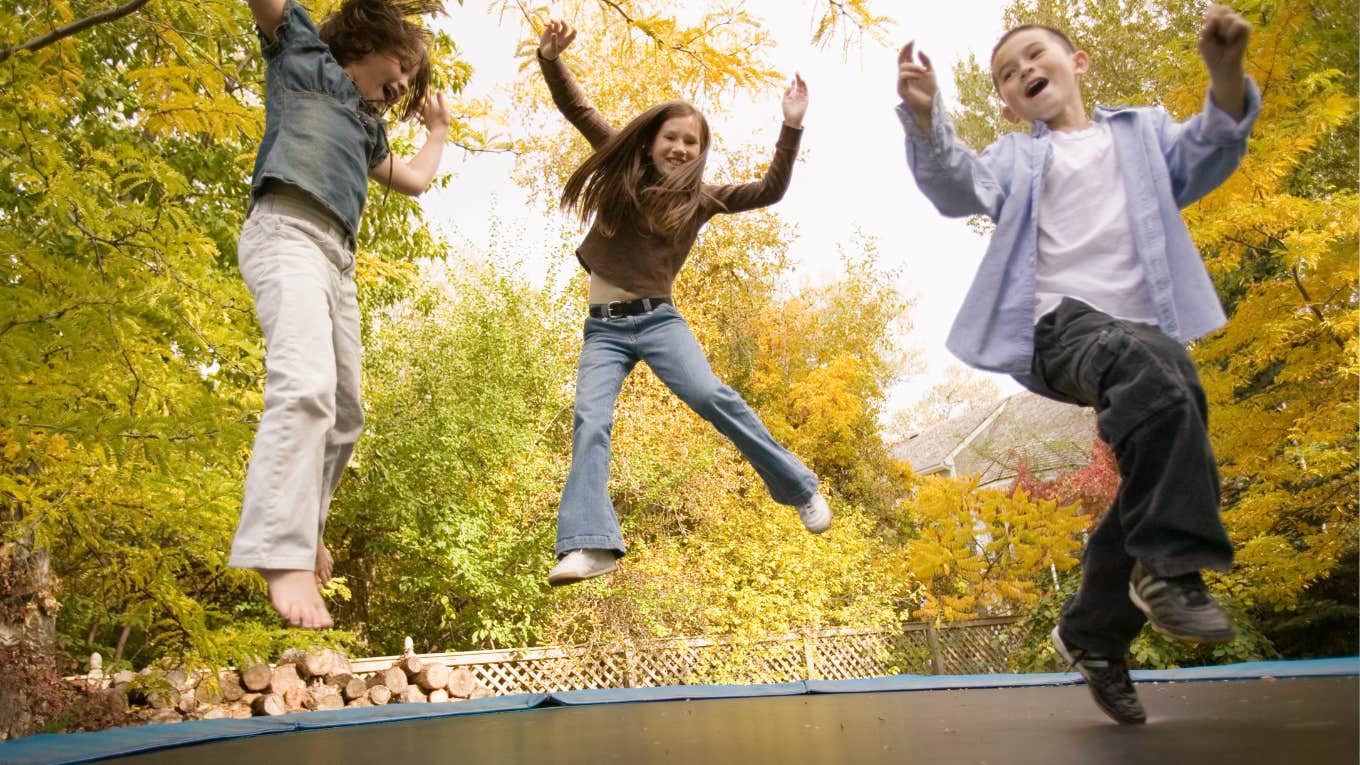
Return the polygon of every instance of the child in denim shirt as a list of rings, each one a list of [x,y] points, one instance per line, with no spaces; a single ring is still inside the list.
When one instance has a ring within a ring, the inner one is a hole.
[[[940,100],[930,60],[910,43],[900,52],[897,85],[909,164],[919,188],[947,216],[986,215],[996,223],[995,232],[949,336],[948,348],[976,368],[1008,374],[1040,394],[1096,409],[1098,430],[1117,458],[1123,481],[1111,507],[1087,541],[1080,590],[1065,606],[1051,637],[1058,652],[1084,676],[1101,710],[1120,723],[1142,723],[1147,718],[1129,678],[1125,655],[1145,621],[1173,638],[1202,643],[1229,641],[1235,634],[1231,621],[1202,584],[1201,569],[1230,570],[1233,550],[1219,517],[1219,479],[1208,435],[1206,398],[1185,344],[1223,325],[1226,316],[1178,210],[1210,192],[1236,170],[1261,101],[1242,64],[1250,29],[1248,23],[1226,6],[1208,7],[1198,45],[1212,82],[1203,112],[1180,124],[1158,108],[1098,109],[1088,118],[1079,87],[1090,60],[1057,29],[1030,24],[1008,31],[992,52],[991,71],[1008,120],[1030,122],[1032,132],[1006,134],[977,157],[957,139]]]
[[[431,66],[425,47],[429,33],[407,17],[440,9],[430,0],[348,0],[317,29],[296,0],[249,0],[267,62],[265,130],[251,180],[251,207],[238,242],[238,263],[253,297],[266,344],[264,405],[248,470],[241,516],[228,563],[257,570],[267,580],[272,606],[294,626],[323,629],[333,624],[317,588],[330,577],[332,560],[321,539],[330,500],[363,426],[360,398],[360,326],[354,279],[354,242],[370,179],[413,197],[426,189],[438,169],[450,117],[443,96],[427,97]],[[393,106],[402,118],[419,117],[430,136],[409,164],[390,154],[382,114]]]

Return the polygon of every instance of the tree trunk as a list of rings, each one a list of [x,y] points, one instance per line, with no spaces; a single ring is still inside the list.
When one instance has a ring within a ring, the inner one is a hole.
[[[382,673],[382,684],[386,686],[394,694],[399,694],[406,690],[408,684],[407,675],[399,666],[395,666]]]
[[[448,693],[455,698],[465,699],[470,697],[477,683],[473,673],[465,667],[459,667],[451,672],[446,685]]]
[[[0,593],[5,593],[0,601],[0,649],[8,649],[36,657],[56,655],[55,627],[58,604],[54,596],[57,580],[51,569],[49,555],[45,549],[34,547],[31,538],[17,542],[0,545]],[[5,667],[0,665],[0,741],[35,732],[32,728],[37,721],[33,715],[34,700],[29,698],[25,690],[29,684],[17,678],[6,678]]]
[[[305,687],[305,683],[299,674],[296,665],[290,664],[281,664],[273,670],[269,684],[270,690],[276,693],[284,693],[294,688]]]
[[[268,689],[272,675],[272,671],[269,665],[265,663],[256,663],[246,668],[242,675],[242,683],[245,689],[252,692],[261,692]]]
[[[287,709],[283,697],[274,693],[259,696],[252,705],[252,709],[256,715],[269,716],[276,716],[286,713]]]
[[[325,677],[331,673],[335,665],[335,652],[329,649],[323,649],[307,653],[304,662],[305,673],[307,677]]]
[[[350,701],[364,696],[368,691],[368,687],[363,679],[356,677],[353,677],[343,686],[342,693],[345,699]]]
[[[420,672],[416,674],[413,680],[423,691],[428,692],[445,687],[449,681],[450,671],[445,665],[434,662],[427,662]]]

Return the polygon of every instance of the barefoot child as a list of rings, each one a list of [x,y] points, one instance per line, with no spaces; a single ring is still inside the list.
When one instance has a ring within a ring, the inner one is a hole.
[[[773,160],[763,180],[740,185],[710,186],[701,181],[709,145],[708,125],[700,112],[686,102],[674,101],[653,106],[619,130],[611,127],[586,100],[559,57],[575,38],[575,31],[563,21],[552,21],[542,33],[537,57],[555,104],[596,150],[566,182],[562,205],[593,224],[576,255],[589,275],[589,304],[577,380],[571,468],[559,508],[557,564],[549,574],[549,584],[564,585],[612,571],[625,551],[617,517],[607,490],[613,410],[623,381],[638,361],[644,361],[673,392],[732,441],[755,468],[776,502],[797,507],[805,527],[816,534],[826,529],[832,517],[814,474],[772,437],[742,397],[718,380],[672,299],[672,285],[701,228],[714,214],[739,212],[773,204],[785,193],[796,154],[807,101],[805,84],[797,77],[783,97],[784,123]]]
[[[1008,120],[1030,123],[1031,133],[1008,133],[977,157],[958,141],[941,102],[929,59],[908,44],[900,52],[897,85],[908,160],[918,186],[945,216],[986,214],[997,227],[951,332],[947,346],[962,360],[980,369],[1008,373],[1037,393],[1096,409],[1099,433],[1117,457],[1123,485],[1086,545],[1080,590],[1065,606],[1051,637],[1057,649],[1084,676],[1101,710],[1120,723],[1143,723],[1146,718],[1126,669],[1127,650],[1146,620],[1170,637],[1201,643],[1229,641],[1235,636],[1232,622],[1203,586],[1201,569],[1229,570],[1234,552],[1219,518],[1219,478],[1208,438],[1206,399],[1185,344],[1223,325],[1225,318],[1212,284],[1178,211],[1212,191],[1237,168],[1260,105],[1259,93],[1242,69],[1250,25],[1226,6],[1211,5],[1206,12],[1198,45],[1212,84],[1202,112],[1179,124],[1159,108],[1085,110],[1079,85],[1090,59],[1057,30],[1028,24],[1007,32],[992,52],[991,71]]]
[[[428,96],[431,65],[425,48],[428,32],[408,18],[440,9],[430,0],[348,0],[318,28],[295,0],[249,0],[266,60],[266,126],[252,176],[251,207],[238,243],[238,263],[254,301],[266,344],[265,408],[260,420],[245,485],[243,505],[229,564],[259,571],[268,583],[272,606],[294,626],[323,629],[333,624],[317,589],[331,574],[331,557],[320,540],[330,500],[361,430],[359,316],[354,283],[355,239],[370,177],[391,189],[413,196],[425,191],[438,169],[450,117],[442,96]],[[390,155],[383,116],[392,107],[402,119],[418,117],[430,132],[426,143],[409,163]]]

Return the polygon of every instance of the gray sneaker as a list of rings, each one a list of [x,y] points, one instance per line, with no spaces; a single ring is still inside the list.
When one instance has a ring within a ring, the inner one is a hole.
[[[1146,714],[1139,700],[1124,660],[1093,656],[1078,647],[1066,645],[1060,634],[1059,627],[1055,626],[1051,634],[1051,641],[1060,656],[1082,675],[1096,704],[1108,717],[1121,724],[1142,724],[1146,722]]]
[[[832,515],[829,507],[823,496],[818,492],[807,501],[797,506],[797,510],[804,525],[810,532],[816,534],[824,531],[830,526]]]
[[[548,574],[548,583],[554,587],[573,583],[608,573],[617,568],[617,557],[612,550],[596,549],[578,549],[570,552],[561,558]]]
[[[1153,628],[1171,638],[1194,643],[1223,643],[1235,639],[1235,629],[1229,616],[1208,592],[1198,571],[1179,576],[1162,578],[1153,576],[1140,563],[1135,565],[1130,581],[1129,596],[1132,602],[1144,612]]]

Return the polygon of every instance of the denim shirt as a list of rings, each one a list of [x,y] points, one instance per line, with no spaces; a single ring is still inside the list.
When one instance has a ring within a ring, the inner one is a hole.
[[[960,360],[979,369],[1010,374],[1031,389],[1047,392],[1031,371],[1034,342],[1035,286],[1038,243],[1037,211],[1051,149],[1048,127],[1036,120],[1030,134],[1012,133],[999,138],[978,157],[958,139],[937,92],[931,107],[931,134],[923,134],[905,103],[896,108],[906,133],[906,156],[918,186],[941,213],[952,218],[985,213],[997,226],[951,330],[946,345]],[[1260,94],[1254,82],[1247,79],[1245,117],[1236,121],[1206,98],[1204,110],[1180,124],[1160,108],[1096,109],[1093,119],[1109,122],[1120,172],[1126,190],[1134,246],[1143,266],[1159,329],[1184,343],[1217,329],[1226,321],[1217,293],[1178,210],[1211,192],[1235,170],[1246,150],[1247,138],[1260,109]]]
[[[351,237],[355,235],[365,203],[368,186],[368,171],[384,159],[388,152],[386,128],[380,114],[364,99],[355,84],[331,53],[304,9],[294,0],[288,0],[283,20],[269,44],[260,33],[262,50],[267,62],[266,79],[265,132],[258,151],[251,182],[252,201],[260,195],[266,180],[273,179],[296,186],[316,198],[340,220]]]

